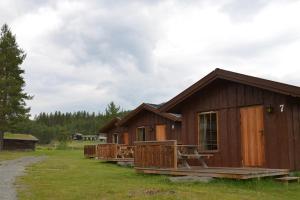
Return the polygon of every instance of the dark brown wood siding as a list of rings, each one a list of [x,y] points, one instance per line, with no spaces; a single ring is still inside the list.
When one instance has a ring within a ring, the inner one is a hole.
[[[290,118],[293,119],[288,121],[291,125],[292,127],[289,132],[291,136],[290,137],[289,143],[291,151],[290,153],[290,157],[293,157],[294,159],[290,161],[292,165],[293,163],[298,171],[300,168],[300,107],[299,100],[294,99],[292,103],[292,110]]]
[[[218,111],[218,128],[219,150],[215,152],[213,157],[208,160],[208,166],[215,166],[238,167],[242,166],[241,145],[240,108],[243,107],[257,105],[263,105],[264,109],[264,123],[265,153],[266,159],[264,167],[275,168],[281,168],[300,169],[300,155],[295,152],[300,152],[299,134],[300,124],[300,108],[299,103],[294,102],[287,96],[264,90],[258,88],[229,81],[221,80],[217,80],[202,90],[196,93],[180,105],[180,109],[182,116],[182,129],[181,136],[183,144],[198,144],[198,121],[197,116],[199,112]],[[266,106],[271,106],[273,110],[272,114],[266,111]],[[280,105],[284,105],[284,109],[281,113]]]
[[[10,139],[4,139],[4,150],[35,150],[35,144],[36,146],[37,141],[26,140]]]
[[[112,143],[113,141],[113,134],[118,134],[118,143],[120,144],[124,144],[124,142],[123,133],[126,132],[126,128],[122,127],[118,127],[117,125],[117,127],[110,129],[107,133],[107,143]]]
[[[144,110],[135,116],[134,118],[127,122],[125,130],[129,133],[129,144],[132,146],[136,138],[136,129],[139,127],[145,127],[146,129],[146,140],[151,141],[155,141],[156,139],[156,125],[166,125],[166,139],[169,140],[178,140],[178,143],[182,142],[181,141],[180,134],[181,130],[181,126],[180,122],[175,122],[149,111]],[[173,130],[172,125],[174,125],[174,129]]]

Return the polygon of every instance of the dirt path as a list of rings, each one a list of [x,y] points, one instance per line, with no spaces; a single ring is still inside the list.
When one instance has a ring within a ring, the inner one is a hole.
[[[25,167],[32,164],[39,162],[45,159],[44,155],[41,157],[23,157],[18,159],[5,161],[0,162],[0,199],[3,200],[16,200],[17,198],[16,189],[14,184],[15,182],[16,177],[21,176],[24,174]]]

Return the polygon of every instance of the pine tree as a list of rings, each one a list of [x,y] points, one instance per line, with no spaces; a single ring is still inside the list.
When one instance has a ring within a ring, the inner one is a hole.
[[[108,104],[106,109],[105,110],[106,115],[108,118],[112,118],[117,116],[120,110],[120,106],[116,106],[114,102],[113,101]]]
[[[26,100],[32,99],[29,95],[23,91],[24,85],[25,87],[25,82],[22,76],[25,72],[20,67],[24,60],[26,56],[23,50],[19,48],[18,43],[17,45],[15,35],[13,35],[8,26],[9,25],[4,24],[1,29],[0,38],[0,129],[0,151],[3,146],[3,135],[5,131],[9,131],[10,129],[15,123],[25,119],[28,119],[29,115],[30,108],[26,107],[25,99]]]

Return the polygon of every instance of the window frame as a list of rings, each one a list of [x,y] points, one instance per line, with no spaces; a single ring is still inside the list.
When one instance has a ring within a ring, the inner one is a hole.
[[[139,142],[147,141],[146,131],[146,127],[144,126],[139,126],[141,127],[137,127],[136,130],[136,134],[135,141],[141,141]],[[139,131],[138,133],[139,128],[140,129],[144,129],[144,136],[145,140],[137,140],[138,138]]]
[[[115,144],[119,144],[119,134],[117,133],[113,133],[112,143]],[[117,140],[116,142],[115,140],[115,135]]]
[[[197,112],[197,128],[198,126],[197,133],[197,141],[199,142],[197,142],[199,146],[201,146],[200,139],[201,138],[200,133],[201,128],[200,125],[201,127],[200,121],[200,117],[201,115],[210,114],[216,114],[216,125],[217,141],[216,143],[217,149],[211,150],[206,150],[202,148],[204,147],[201,147],[200,152],[205,152],[203,153],[207,152],[211,153],[218,152],[220,151],[219,140],[219,112],[217,111],[207,111],[205,112]]]

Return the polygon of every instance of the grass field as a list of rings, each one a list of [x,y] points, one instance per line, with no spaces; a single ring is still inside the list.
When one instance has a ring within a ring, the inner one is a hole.
[[[10,153],[6,152],[0,154],[0,159],[16,157],[26,155],[47,155],[48,157],[46,161],[34,165],[27,168],[27,175],[18,179],[17,184],[21,185],[18,190],[19,199],[24,200],[48,200],[52,199],[75,200],[90,199],[88,200],[101,199],[169,199],[215,199],[232,200],[237,199],[241,200],[264,199],[296,199],[300,199],[300,184],[290,184],[288,187],[272,180],[250,181],[240,181],[216,180],[208,184],[202,183],[170,183],[166,176],[152,175],[144,175],[135,173],[133,168],[120,167],[113,164],[103,163],[97,160],[92,160],[83,158],[82,150],[50,150],[46,148],[40,148],[35,153]]]

